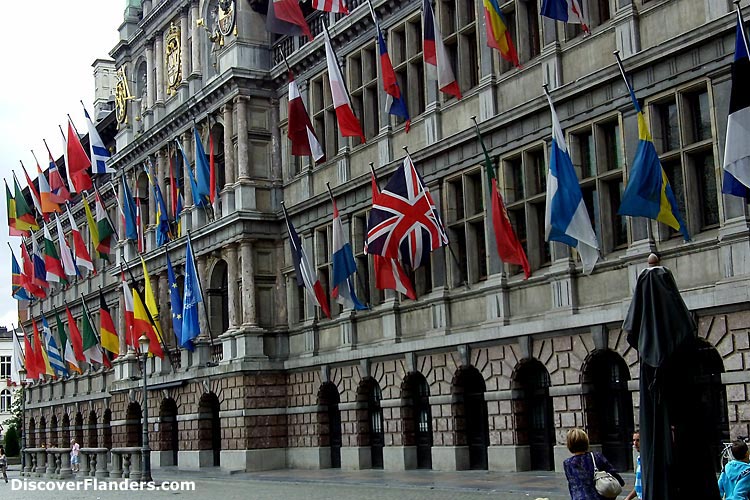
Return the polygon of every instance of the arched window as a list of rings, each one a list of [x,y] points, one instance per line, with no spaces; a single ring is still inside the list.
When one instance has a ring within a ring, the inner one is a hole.
[[[553,470],[553,448],[555,444],[553,407],[551,398],[549,394],[550,378],[548,371],[542,363],[534,358],[520,363],[513,378],[513,388],[517,395],[514,399],[513,405],[517,439],[518,444],[529,447],[531,470]]]
[[[0,412],[8,412],[11,410],[12,402],[12,394],[8,389],[4,389],[0,394]]]
[[[228,296],[228,276],[227,265],[224,260],[219,260],[214,267],[211,277],[210,286],[207,292],[209,303],[210,319],[212,332],[216,335],[226,332],[229,327],[229,314],[228,307],[229,303]]]

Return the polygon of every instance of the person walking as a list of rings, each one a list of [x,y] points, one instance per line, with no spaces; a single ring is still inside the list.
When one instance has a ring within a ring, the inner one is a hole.
[[[719,478],[718,482],[719,492],[723,499],[728,500],[746,500],[750,499],[750,458],[747,444],[741,440],[737,440],[732,443],[731,452],[734,459],[729,462],[725,467]]]
[[[80,447],[78,443],[77,443],[75,439],[71,439],[71,449],[70,453],[71,461],[71,468],[73,473],[78,473],[80,468],[79,466],[80,460]]]
[[[8,483],[7,472],[7,457],[5,453],[4,447],[0,446],[0,470],[4,479],[6,483]]]
[[[589,439],[587,433],[579,428],[574,428],[568,431],[566,442],[568,449],[573,455],[564,461],[564,469],[568,483],[571,500],[599,500],[606,499],[597,492],[594,478],[595,470],[608,472],[618,481],[620,485],[624,485],[624,480],[600,452],[591,452],[589,448]]]
[[[635,483],[634,488],[625,498],[625,500],[629,500],[642,499],[643,489],[642,482],[640,448],[640,433],[636,431],[633,435],[633,447],[639,454],[636,461],[635,476]]]

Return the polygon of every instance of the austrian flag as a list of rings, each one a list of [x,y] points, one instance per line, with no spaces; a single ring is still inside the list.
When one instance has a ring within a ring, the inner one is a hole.
[[[312,156],[315,162],[318,163],[325,160],[325,155],[322,147],[315,133],[303,102],[297,85],[294,79],[294,75],[290,71],[289,76],[290,79],[288,89],[289,94],[288,115],[288,136],[292,144],[292,154],[296,156]]]
[[[329,12],[348,14],[349,12],[345,4],[345,0],[312,0],[312,4],[315,9],[318,10]]]

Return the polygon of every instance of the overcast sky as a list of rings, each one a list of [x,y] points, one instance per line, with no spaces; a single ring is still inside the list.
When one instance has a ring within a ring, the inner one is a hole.
[[[43,169],[47,164],[47,155],[42,139],[46,139],[55,158],[63,155],[62,140],[58,125],[65,126],[66,114],[70,114],[79,131],[86,131],[81,100],[92,113],[94,94],[93,61],[98,58],[109,58],[109,52],[119,40],[118,28],[123,19],[126,0],[76,0],[72,2],[62,2],[58,0],[38,0],[33,2],[4,2],[4,24],[0,34],[0,48],[5,70],[0,82],[0,171],[12,189],[12,170],[16,170],[22,188],[25,184],[19,161],[23,161],[32,178],[36,177],[36,167],[30,151],[34,151]],[[10,241],[17,258],[20,258],[20,238],[8,236],[6,203],[2,194],[0,229],[0,325],[9,327],[17,322],[16,301],[11,298],[11,263],[10,250],[6,242]]]

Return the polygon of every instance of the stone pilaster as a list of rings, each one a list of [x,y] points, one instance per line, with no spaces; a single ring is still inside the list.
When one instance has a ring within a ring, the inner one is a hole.
[[[154,46],[155,56],[156,84],[156,100],[155,104],[159,105],[164,103],[165,86],[164,71],[164,50],[163,35],[161,32],[157,32],[155,36]]]

